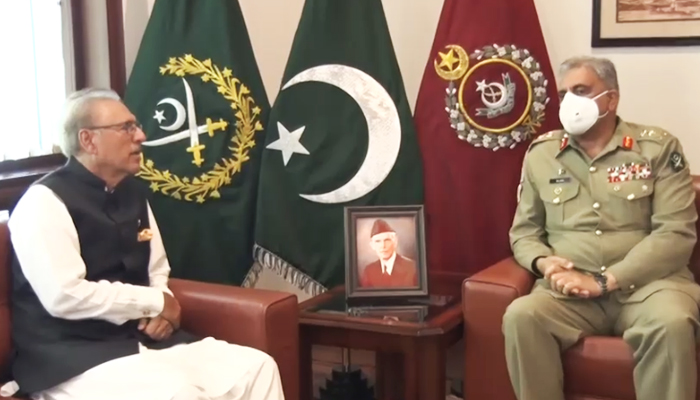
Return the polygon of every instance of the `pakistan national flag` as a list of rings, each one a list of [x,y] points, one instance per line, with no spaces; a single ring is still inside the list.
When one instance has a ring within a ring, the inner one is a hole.
[[[252,263],[254,212],[264,127],[267,123],[269,105],[256,63],[242,13],[237,0],[156,0],[126,89],[125,102],[143,125],[148,140],[144,144],[144,155],[139,175],[152,193],[151,204],[161,232],[174,277],[232,284],[241,284]]]
[[[415,131],[400,72],[380,0],[306,0],[278,95],[270,114],[262,161],[257,209],[255,258],[260,265],[275,272],[309,294],[344,283],[344,206],[423,204],[422,167]],[[246,284],[252,284],[258,271],[253,270]]]

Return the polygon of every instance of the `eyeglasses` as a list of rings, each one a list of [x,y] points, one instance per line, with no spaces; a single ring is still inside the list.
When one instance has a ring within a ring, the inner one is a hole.
[[[123,122],[115,124],[100,126],[85,127],[84,129],[93,130],[117,130],[122,132],[126,132],[128,134],[133,136],[138,130],[143,130],[142,125],[137,121],[126,121],[128,122]]]

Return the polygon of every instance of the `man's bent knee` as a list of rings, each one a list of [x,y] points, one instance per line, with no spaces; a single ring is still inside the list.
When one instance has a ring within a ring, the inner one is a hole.
[[[529,296],[524,296],[516,299],[507,307],[503,317],[502,326],[503,333],[512,332],[519,327],[530,325],[537,322],[537,316],[538,308],[536,302],[536,300]]]
[[[181,387],[173,397],[172,400],[211,400],[202,389],[196,386],[186,384]]]
[[[695,330],[697,322],[693,316],[685,314],[681,312],[676,312],[669,310],[667,312],[652,316],[649,316],[649,330],[659,336],[671,340],[680,339],[684,340],[695,335]]]
[[[265,352],[261,350],[250,347],[246,349],[248,353],[246,357],[249,360],[251,360],[252,366],[258,365],[261,368],[272,368],[277,370],[278,368],[276,361],[272,356]]]
[[[261,358],[261,368],[272,369],[270,370],[278,371],[278,366],[275,359],[267,353],[262,353],[264,354]]]

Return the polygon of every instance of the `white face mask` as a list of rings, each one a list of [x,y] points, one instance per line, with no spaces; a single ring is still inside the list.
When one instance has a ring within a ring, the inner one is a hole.
[[[599,115],[599,111],[598,106],[595,100],[609,91],[606,91],[601,93],[593,98],[589,98],[577,95],[570,92],[566,93],[560,105],[559,113],[559,117],[565,131],[571,135],[580,135],[586,132],[596,123],[598,119],[603,117],[608,114]]]

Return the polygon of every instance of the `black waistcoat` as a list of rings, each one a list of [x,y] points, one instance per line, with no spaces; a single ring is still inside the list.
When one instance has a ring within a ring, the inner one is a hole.
[[[118,325],[98,319],[70,320],[52,317],[44,308],[23,274],[15,256],[12,267],[12,336],[15,353],[12,365],[12,374],[22,393],[31,393],[47,389],[78,375],[95,366],[116,358],[139,353],[138,342],[150,347],[164,348],[175,344],[195,340],[183,332],[174,335],[168,340],[158,343],[151,341],[137,329],[138,319]],[[126,178],[112,192],[106,191],[104,182],[71,157],[66,165],[36,182],[51,189],[65,204],[78,234],[81,256],[86,266],[86,280],[120,282],[145,286],[149,285],[148,269],[150,253],[150,241],[137,242],[138,231],[149,227],[146,196],[136,178]]]

